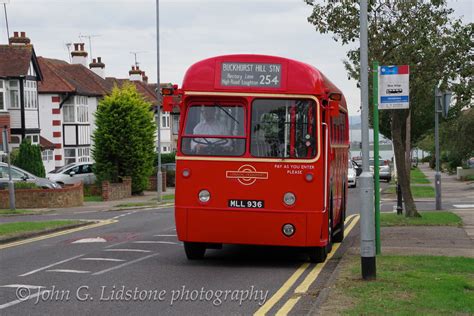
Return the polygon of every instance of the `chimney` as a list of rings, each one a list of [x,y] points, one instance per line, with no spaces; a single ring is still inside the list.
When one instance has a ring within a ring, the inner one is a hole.
[[[14,36],[9,38],[9,44],[11,45],[15,45],[19,46],[21,45],[25,46],[30,44],[31,40],[27,37],[25,32],[14,32]]]
[[[132,66],[132,70],[129,71],[129,80],[132,81],[142,81],[142,72],[139,68],[139,66]]]
[[[96,74],[102,78],[105,79],[105,70],[104,72],[105,64],[101,61],[101,57],[97,57],[97,61],[96,59],[93,59],[92,63],[89,64],[90,69]]]
[[[148,75],[147,77],[144,70],[142,73],[142,81],[147,84],[148,84]]]
[[[74,43],[74,51],[71,52],[72,60],[72,64],[80,64],[86,67],[87,67],[87,58],[88,54],[84,49],[84,43]]]

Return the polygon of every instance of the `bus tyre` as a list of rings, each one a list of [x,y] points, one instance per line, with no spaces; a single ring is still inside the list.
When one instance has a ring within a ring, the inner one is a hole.
[[[184,242],[184,247],[186,255],[188,260],[196,260],[203,259],[206,249],[205,244],[199,243],[188,242]]]
[[[308,257],[309,255],[310,262],[315,263],[321,263],[325,261],[327,257],[328,253],[327,250],[327,246],[322,246],[324,247],[313,247],[309,248]]]
[[[345,229],[344,222],[344,214],[342,214],[340,218],[340,220],[336,230],[336,232],[333,236],[332,241],[336,243],[339,243],[343,241],[344,237],[344,227]]]

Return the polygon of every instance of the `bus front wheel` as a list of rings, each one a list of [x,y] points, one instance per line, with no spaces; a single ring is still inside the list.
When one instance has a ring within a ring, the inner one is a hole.
[[[196,260],[203,259],[203,258],[205,254],[206,248],[205,244],[200,243],[188,242],[184,242],[184,247],[186,255],[189,261],[190,260]]]

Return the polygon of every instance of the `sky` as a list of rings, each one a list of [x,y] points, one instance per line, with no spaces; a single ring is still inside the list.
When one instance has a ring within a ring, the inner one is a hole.
[[[356,115],[360,105],[360,92],[354,80],[349,80],[343,64],[348,47],[334,41],[330,34],[319,35],[307,20],[312,10],[303,0],[160,0],[160,81],[181,84],[187,68],[202,59],[220,55],[245,53],[275,55],[298,60],[315,66],[343,91],[346,97],[351,115]],[[130,52],[137,52],[137,59],[142,70],[146,71],[150,82],[156,82],[157,72],[155,0],[6,0],[10,34],[16,31],[24,31],[31,40],[38,56],[69,60],[66,43],[85,42],[89,51],[89,40],[78,36],[91,34],[93,58],[100,56],[105,64],[105,75],[125,79],[134,62],[134,55]],[[466,21],[473,22],[473,0],[448,0],[449,5]],[[7,43],[5,20],[2,7],[0,11],[0,43]]]

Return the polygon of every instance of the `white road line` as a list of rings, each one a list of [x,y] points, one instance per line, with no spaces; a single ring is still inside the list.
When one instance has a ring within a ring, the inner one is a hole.
[[[33,289],[44,288],[44,286],[29,285],[21,284],[12,284],[8,285],[1,285],[0,287],[5,288],[20,288]]]
[[[30,275],[40,271],[45,270],[54,266],[70,261],[83,256],[83,254],[80,255],[76,256],[75,256],[68,259],[63,260],[49,265],[43,267],[23,274],[22,275],[18,275],[21,277]]]
[[[88,261],[104,261],[117,262],[121,262],[126,261],[122,259],[106,258],[82,258],[79,260]]]
[[[136,211],[132,211],[134,212],[130,212],[123,214],[113,217],[113,219],[117,219],[131,214],[136,213]]]
[[[104,251],[121,252],[138,252],[147,253],[152,252],[148,250],[134,249],[121,249],[111,248],[109,249],[105,249]]]
[[[458,208],[474,208],[474,204],[456,204],[458,205],[453,204],[453,207]]]
[[[155,237],[177,237],[177,235],[175,234],[161,234],[157,235],[152,235]]]
[[[136,263],[147,259],[158,255],[158,253],[154,253],[156,254],[149,255],[145,257],[140,258],[129,262],[124,263],[120,265],[103,270],[92,274],[93,275],[99,275],[108,272]]]
[[[62,269],[53,269],[51,270],[46,270],[46,272],[55,272],[68,273],[72,273],[83,274],[90,273],[90,271],[80,270]]]
[[[34,294],[28,296],[27,298],[23,299],[19,299],[0,305],[0,310],[23,302],[27,300],[33,299],[39,296],[43,293],[48,292],[50,292],[50,290],[46,290],[42,291],[40,290]]]
[[[107,240],[103,238],[99,237],[95,237],[97,238],[86,238],[77,240],[73,242],[72,243],[72,244],[87,243],[103,243],[107,242]]]
[[[142,244],[171,244],[175,245],[179,243],[175,242],[161,241],[136,241],[133,243]]]

